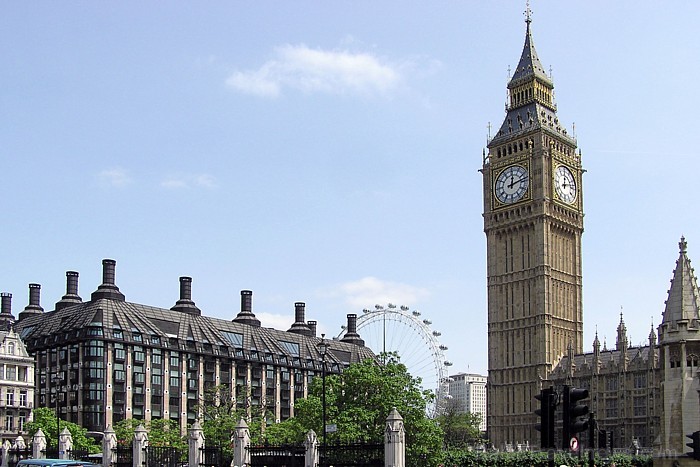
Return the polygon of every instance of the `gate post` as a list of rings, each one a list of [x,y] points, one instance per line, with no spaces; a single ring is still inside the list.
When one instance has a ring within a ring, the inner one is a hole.
[[[2,467],[8,467],[9,459],[9,450],[11,447],[9,440],[5,440],[1,447],[2,455],[2,461],[0,465]]]
[[[45,458],[46,441],[46,437],[40,427],[33,436],[32,445],[32,455],[34,459],[41,459]]]
[[[231,439],[234,449],[234,454],[232,463],[232,467],[247,467],[250,463],[250,453],[248,449],[250,445],[250,438],[248,425],[242,417],[237,425]]]
[[[103,467],[112,467],[116,461],[116,455],[115,451],[117,444],[116,434],[111,425],[109,425],[105,430],[102,442],[102,461]]]
[[[145,428],[141,423],[136,429],[134,433],[134,438],[132,450],[133,454],[132,467],[142,467],[146,465],[146,456],[145,452],[148,445],[148,435]]]
[[[70,432],[67,427],[60,433],[59,439],[59,443],[58,447],[59,451],[58,459],[70,459],[69,451],[71,451],[73,445],[72,436]]]
[[[405,467],[405,433],[403,419],[394,406],[386,420],[385,439],[385,467]]]
[[[205,446],[205,439],[202,428],[198,420],[190,427],[188,443],[189,450],[188,455],[189,467],[199,467],[202,457],[202,450]]]
[[[309,430],[306,435],[306,438],[304,443],[305,449],[305,467],[317,467],[319,462],[318,441],[317,435],[313,430]]]

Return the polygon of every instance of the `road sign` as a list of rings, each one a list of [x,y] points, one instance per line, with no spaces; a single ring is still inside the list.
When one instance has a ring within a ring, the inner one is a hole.
[[[579,448],[579,445],[578,440],[576,437],[572,437],[569,444],[570,450],[573,452],[577,452]]]
[[[337,432],[337,425],[335,424],[327,424],[326,427],[326,433],[332,433]]]

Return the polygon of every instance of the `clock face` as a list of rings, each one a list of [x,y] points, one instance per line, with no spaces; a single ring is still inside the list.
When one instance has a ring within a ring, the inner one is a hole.
[[[527,191],[529,180],[528,172],[525,167],[518,165],[513,165],[503,170],[496,179],[494,186],[494,193],[497,199],[501,202],[507,204],[513,203],[521,199]]]
[[[556,193],[560,200],[566,203],[570,204],[574,202],[577,194],[577,190],[575,178],[571,171],[566,166],[561,165],[556,168],[554,176],[554,185]]]

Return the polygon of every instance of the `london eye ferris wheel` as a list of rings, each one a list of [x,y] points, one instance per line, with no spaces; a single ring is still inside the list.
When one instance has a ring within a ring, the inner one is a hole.
[[[391,352],[395,352],[406,367],[411,376],[420,378],[422,388],[433,392],[435,399],[426,410],[429,416],[438,415],[442,410],[448,397],[448,367],[453,364],[445,359],[446,346],[439,343],[441,332],[431,329],[432,321],[423,317],[420,311],[389,303],[387,306],[377,305],[372,309],[364,309],[363,314],[357,317],[357,331],[370,349],[376,354]],[[347,331],[344,327],[336,339],[341,339]]]

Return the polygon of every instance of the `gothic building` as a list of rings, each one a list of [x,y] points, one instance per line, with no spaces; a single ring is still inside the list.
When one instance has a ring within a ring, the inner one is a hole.
[[[349,364],[375,356],[356,332],[356,315],[348,315],[347,331],[341,340],[333,340],[325,356],[320,351],[315,321],[305,321],[305,303],[295,303],[295,321],[287,331],[262,327],[252,310],[252,291],[242,290],[240,312],[229,321],[204,316],[191,297],[191,277],[180,277],[180,297],[170,309],[128,302],[115,283],[115,260],[103,260],[103,283],[92,293],[89,301],[83,302],[78,293],[78,272],[67,272],[67,292],[56,304],[53,311],[45,312],[40,304],[39,285],[30,283],[30,302],[18,316],[15,329],[25,342],[35,364],[36,405],[57,408],[60,418],[77,423],[91,431],[103,431],[106,427],[126,418],[149,420],[159,418],[176,420],[182,431],[199,417],[198,409],[214,387],[223,386],[230,390],[237,403],[251,415],[264,416],[271,423],[294,417],[294,400],[306,397],[309,381],[321,374],[324,364],[328,373],[339,373]]]
[[[481,170],[483,176],[484,220],[487,248],[488,336],[488,436],[496,448],[512,442],[536,444],[540,434],[535,430],[534,398],[556,363],[572,344],[575,353],[582,353],[582,297],[581,238],[583,230],[583,204],[581,155],[576,143],[558,119],[551,78],[545,71],[536,52],[531,31],[531,15],[527,9],[525,41],[519,62],[507,86],[509,96],[504,120],[497,133],[490,139]]]
[[[597,334],[593,343],[593,352],[576,354],[571,350],[561,360],[545,384],[554,386],[558,393],[564,384],[589,389],[588,407],[596,416],[598,429],[611,433],[614,446],[625,447],[636,445],[652,448],[657,452],[683,456],[688,449],[686,435],[700,429],[700,366],[700,292],[688,254],[685,237],[680,239],[678,256],[657,336],[652,326],[647,346],[630,347],[622,317],[618,328],[615,350],[601,349]],[[589,443],[584,432],[584,444]]]

